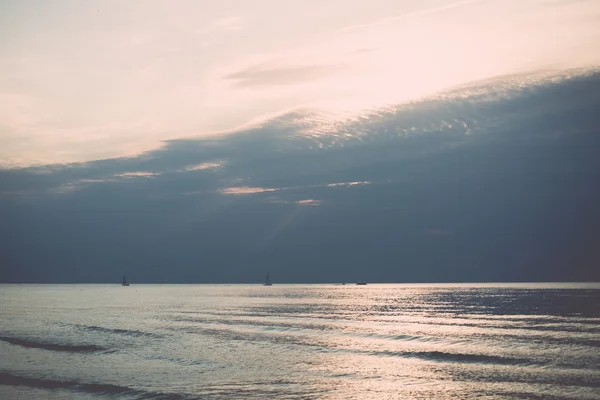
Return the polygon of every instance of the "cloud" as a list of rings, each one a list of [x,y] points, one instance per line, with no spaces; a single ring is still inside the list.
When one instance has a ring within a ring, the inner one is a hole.
[[[223,164],[222,162],[204,162],[206,163],[201,163],[187,166],[181,170],[179,171],[186,172],[197,171],[201,170],[212,169],[216,169],[224,165]]]
[[[270,203],[275,204],[299,205],[302,206],[318,206],[323,204],[323,200],[311,199],[305,199],[297,200],[287,199],[283,199],[277,196],[273,196],[266,199],[265,200]],[[303,188],[306,190],[310,190],[312,188]]]
[[[415,11],[382,19],[370,23],[350,25],[339,30],[338,32],[345,32],[362,29],[369,28],[376,26],[383,25],[403,20],[409,18],[419,17],[424,15],[433,14],[476,3],[479,3],[488,0],[464,0],[440,6]]]
[[[252,187],[242,186],[237,187],[233,187],[225,188],[218,191],[222,194],[229,195],[243,195],[277,191],[279,189],[270,188]]]
[[[115,177],[128,178],[150,178],[155,177],[160,175],[161,173],[157,172],[139,171],[135,171],[131,172],[124,172],[116,174],[114,174]]]
[[[366,112],[359,116],[335,121],[330,115],[307,110],[298,110],[218,137],[167,141],[163,148],[139,156],[77,164],[54,165],[17,170],[30,176],[40,176],[36,181],[37,188],[50,189],[83,179],[142,178],[168,179],[172,172],[220,170],[218,174],[193,174],[194,178],[207,185],[204,189],[212,192],[231,187],[261,188],[261,190],[298,191],[321,187],[363,186],[380,179],[376,176],[323,174],[323,170],[337,170],[345,165],[408,159],[449,150],[469,143],[491,131],[505,129],[507,138],[515,131],[509,128],[516,118],[523,118],[531,112],[531,119],[543,110],[555,110],[544,120],[536,120],[538,125],[544,123],[546,131],[566,136],[588,119],[584,116],[580,124],[574,125],[561,118],[564,104],[555,100],[555,93],[561,93],[561,99],[578,99],[578,103],[595,101],[585,86],[594,87],[598,74],[597,70],[573,70],[533,78],[526,76],[510,76],[497,81],[488,81],[464,87],[432,98]],[[356,151],[379,143],[382,147],[379,153],[363,153],[360,159],[344,159],[342,149]],[[300,168],[308,174],[321,175],[320,181],[290,180]],[[30,180],[16,179],[15,183],[23,189],[32,189],[24,184]],[[315,156],[319,163],[293,161]],[[520,138],[538,130],[520,130]],[[202,188],[186,188],[183,192],[198,192]],[[247,193],[253,190],[236,190]],[[40,179],[47,175],[52,179]]]
[[[333,74],[343,68],[339,65],[327,64],[315,64],[313,65],[289,66],[278,66],[274,67],[260,66],[254,66],[226,75],[223,79],[235,81],[235,86],[244,87],[271,85],[290,85],[302,83],[324,78]]]
[[[164,140],[228,132],[250,121],[297,107],[316,107],[331,111],[358,112],[425,96],[453,85],[506,73],[568,62],[570,66],[598,64],[595,2],[564,2],[564,9],[553,10],[538,1],[524,1],[515,15],[516,0],[487,2],[482,6],[455,0],[434,0],[425,5],[395,2],[386,6],[382,0],[365,12],[350,6],[341,13],[335,4],[281,6],[265,2],[235,6],[192,2],[166,10],[154,2],[108,7],[92,18],[77,18],[86,7],[55,7],[53,12],[38,12],[15,1],[17,21],[6,26],[6,36],[12,38],[3,49],[3,61],[0,66],[0,164],[7,165],[83,161],[136,155],[159,148]],[[351,22],[376,21],[362,29],[349,28],[347,32],[332,36],[331,32]],[[306,25],[305,18],[317,9],[326,18],[318,18]],[[410,15],[425,15],[432,17],[392,23]],[[76,58],[61,56],[76,48]],[[450,17],[441,11],[456,8]],[[389,24],[381,30],[376,24]]]
[[[323,203],[319,200],[311,199],[306,199],[302,200],[299,200],[295,202],[300,205],[313,206],[318,206],[322,204]]]
[[[329,187],[346,187],[362,185],[367,185],[372,183],[373,182],[363,181],[356,181],[354,182],[345,182],[333,183],[326,185]]]
[[[299,186],[292,186],[276,188],[255,187],[241,186],[230,187],[218,190],[221,194],[230,195],[242,195],[263,193],[267,192],[286,191],[300,191],[318,188],[349,187],[354,187],[371,184],[373,182],[348,182],[325,184],[319,184]],[[321,204],[321,201],[312,199],[296,200],[290,202],[273,199],[267,199],[271,202],[277,203],[277,202],[301,204],[306,205],[317,205]]]
[[[84,178],[74,179],[58,185],[49,189],[48,192],[61,195],[67,195],[80,190],[91,187],[91,186],[101,184],[125,182],[138,178],[154,178],[159,176],[163,173],[158,172],[136,171],[131,172],[120,172],[107,176],[92,178]],[[45,169],[41,168],[41,173],[35,170],[34,174],[41,174],[60,173],[61,169]]]
[[[587,73],[564,79],[535,81],[508,78],[512,84],[500,91],[507,95],[489,96],[485,90],[464,89],[463,93],[380,108],[339,122],[317,135],[303,134],[314,123],[309,112],[300,111],[219,137],[168,141],[163,148],[139,156],[64,165],[0,170],[0,253],[9,261],[0,263],[0,280],[66,281],[78,279],[105,281],[126,266],[143,281],[172,280],[194,282],[252,281],[258,270],[275,270],[282,281],[334,280],[345,274],[371,273],[385,281],[454,280],[558,279],[597,279],[598,250],[594,240],[597,231],[600,169],[597,109],[600,102],[600,73]],[[495,93],[504,86],[488,82],[484,86]]]
[[[219,33],[242,30],[244,28],[242,22],[243,22],[243,18],[239,16],[230,16],[218,19],[210,23],[205,27],[196,30],[195,33],[197,35],[206,35],[215,33]]]
[[[50,193],[58,195],[67,195],[79,190],[81,190],[94,184],[103,183],[113,182],[117,182],[117,179],[112,179],[108,178],[106,179],[81,179],[69,182],[56,187],[50,189],[49,192]]]

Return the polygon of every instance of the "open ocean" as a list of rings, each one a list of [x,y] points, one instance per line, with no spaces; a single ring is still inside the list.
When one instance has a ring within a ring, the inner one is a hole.
[[[370,284],[366,286],[346,285],[155,285],[0,285],[0,399],[92,399],[113,398],[136,399],[467,399],[600,399],[600,284]]]

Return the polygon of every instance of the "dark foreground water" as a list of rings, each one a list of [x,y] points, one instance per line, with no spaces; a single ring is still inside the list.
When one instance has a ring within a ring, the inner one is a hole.
[[[256,285],[130,285],[0,285],[0,399],[84,399],[100,398],[162,399],[386,399],[399,398],[444,399],[501,398],[536,399],[600,399],[600,284],[490,284],[486,285],[276,285],[268,288]]]

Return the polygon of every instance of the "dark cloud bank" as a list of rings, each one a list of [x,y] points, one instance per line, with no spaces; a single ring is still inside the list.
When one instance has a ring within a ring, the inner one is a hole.
[[[523,87],[497,81],[436,98],[373,112],[335,125],[313,112],[298,112],[282,116],[253,129],[217,139],[170,141],[162,149],[134,158],[105,160],[81,164],[0,171],[0,282],[115,282],[125,273],[134,282],[259,282],[268,270],[276,282],[387,282],[600,280],[600,73],[586,72],[567,79],[546,79]]]

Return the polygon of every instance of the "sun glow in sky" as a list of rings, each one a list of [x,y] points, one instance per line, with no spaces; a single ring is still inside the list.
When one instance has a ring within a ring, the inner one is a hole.
[[[422,97],[456,85],[502,75],[540,70],[598,66],[600,62],[600,3],[596,0],[368,0],[314,0],[292,1],[267,0],[191,1],[46,1],[10,0],[0,3],[0,166],[71,162],[132,155],[160,146],[163,140],[227,132],[246,124],[299,107],[330,111],[339,116]]]

